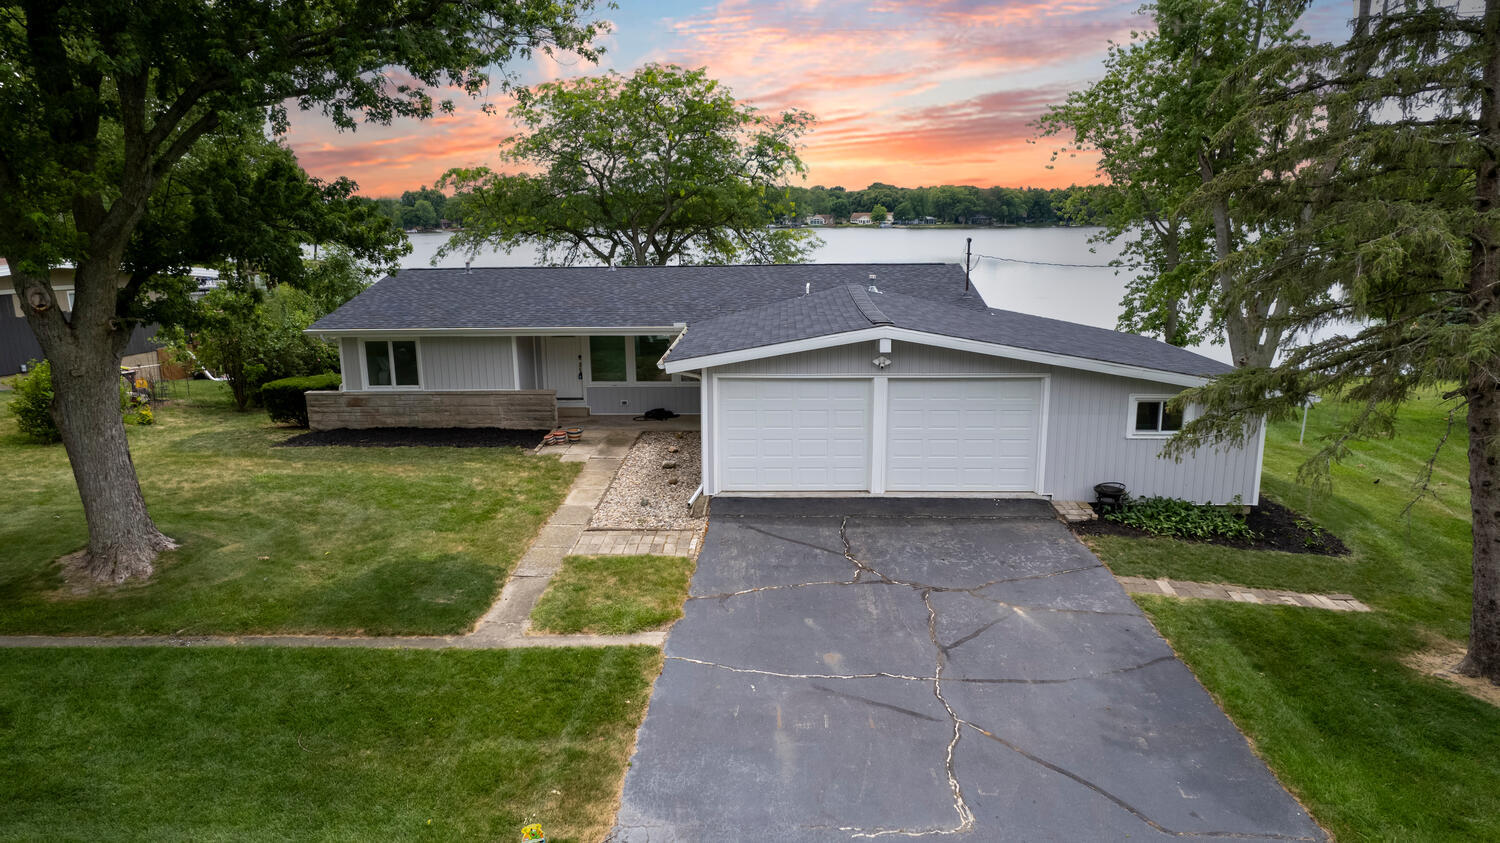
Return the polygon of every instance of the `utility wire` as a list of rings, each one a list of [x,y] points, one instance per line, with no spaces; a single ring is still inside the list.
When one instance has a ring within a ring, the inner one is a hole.
[[[989,255],[978,253],[972,253],[972,257],[989,259],[1003,262],[1033,265],[1072,268],[1144,268],[1143,264],[1098,264],[1066,263],[1039,261]]]
[[[1102,268],[1125,269],[1147,269],[1151,267],[1147,264],[1135,263],[1103,264],[1046,262],[976,253],[971,253],[971,257],[989,259],[1003,262],[1033,265],[1072,268]],[[1183,260],[1180,265],[1205,265],[1213,262],[1209,261]]]

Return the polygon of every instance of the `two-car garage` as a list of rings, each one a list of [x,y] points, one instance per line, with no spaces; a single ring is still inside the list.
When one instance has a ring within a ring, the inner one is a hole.
[[[1039,377],[832,377],[718,377],[715,414],[718,492],[1020,492],[1038,491],[1047,379]]]

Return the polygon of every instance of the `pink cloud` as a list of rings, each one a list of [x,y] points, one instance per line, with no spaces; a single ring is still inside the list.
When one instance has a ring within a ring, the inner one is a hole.
[[[615,30],[608,58],[620,61],[622,44],[644,48],[618,69],[626,73],[639,61],[667,61],[706,69],[743,99],[769,113],[800,107],[819,118],[803,152],[813,183],[861,186],[875,180],[908,184],[951,182],[1053,185],[1094,180],[1092,158],[1067,158],[1049,168],[1051,146],[1025,142],[1035,134],[1030,124],[1073,85],[1093,73],[1109,39],[1120,39],[1146,22],[1134,14],[1137,0],[860,0],[784,2],[722,1],[684,19],[656,19],[650,32]],[[498,142],[514,130],[503,114],[510,98],[492,97],[499,114],[487,115],[461,95],[457,114],[338,135],[313,119],[294,126],[291,143],[310,172],[323,177],[349,175],[370,195],[392,194],[434,180],[449,167],[495,162]],[[602,71],[584,63],[538,56],[527,76],[537,82]]]

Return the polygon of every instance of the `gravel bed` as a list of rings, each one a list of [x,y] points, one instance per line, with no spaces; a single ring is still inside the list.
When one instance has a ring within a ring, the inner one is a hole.
[[[704,519],[691,517],[688,499],[701,482],[701,458],[700,433],[693,431],[649,431],[641,434],[624,459],[604,497],[596,508],[589,527],[597,529],[696,529],[702,525]],[[662,467],[667,462],[675,462],[677,467],[669,469]],[[675,477],[678,482],[672,485],[669,480]]]
[[[432,447],[511,447],[534,448],[550,430],[520,430],[496,428],[435,428],[391,427],[367,429],[339,429],[310,432],[291,437],[278,444],[282,446],[343,446],[366,447],[423,446]]]

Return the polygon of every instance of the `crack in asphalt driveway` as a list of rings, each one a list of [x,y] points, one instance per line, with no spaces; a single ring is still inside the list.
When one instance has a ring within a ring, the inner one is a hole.
[[[1324,836],[1262,766],[1224,717],[1180,665],[1098,561],[1056,525],[1007,522],[1015,555],[946,534],[967,531],[988,540],[992,523],[923,517],[906,526],[931,538],[900,539],[888,516],[853,527],[895,567],[856,553],[849,514],[837,519],[841,553],[826,546],[832,530],[810,525],[814,517],[719,519],[728,535],[709,534],[693,586],[777,577],[756,564],[757,555],[824,576],[757,583],[695,595],[668,641],[666,661],[628,777],[614,841],[732,839],[786,836],[844,839],[965,835],[1031,837],[1035,822],[1084,822],[1091,836],[1131,835],[1316,841]],[[1148,727],[1113,714],[1110,698],[1160,684],[1175,688],[1185,679],[1196,692],[1187,730],[1205,729],[1203,747],[1162,734],[1151,697],[1118,701],[1121,710],[1136,708]],[[1041,804],[1069,786],[1110,806],[1015,817],[1017,805]],[[949,822],[938,822],[934,807],[881,798],[882,791],[921,792],[931,785],[947,791]],[[1077,742],[1046,721],[1055,707],[1097,722],[1102,733]],[[942,763],[929,770],[919,760],[928,728],[943,729]],[[827,563],[809,563],[798,547],[841,557],[854,570],[845,578],[828,577]],[[811,647],[829,670],[777,669]],[[1089,691],[1044,701],[1012,696],[1077,686],[1088,682]],[[1140,787],[1140,775],[1169,779],[1180,801]],[[1030,775],[982,749],[997,746],[1039,772]],[[1220,779],[1254,786],[1251,797],[1218,792]],[[899,689],[928,686],[932,711]],[[1234,773],[1204,772],[1203,762],[1216,754]],[[684,750],[695,755],[691,777],[677,766]],[[1186,757],[1154,756],[1152,743],[1161,743]],[[970,732],[982,742],[960,758],[964,735]],[[1159,667],[1170,672],[1144,681],[1128,678]],[[852,733],[860,711],[869,726],[863,739]],[[921,611],[903,609],[902,592],[916,596]],[[1127,644],[1085,637],[1105,632],[1127,638]],[[776,728],[760,726],[769,700]],[[705,668],[735,680],[681,672]],[[1179,804],[1211,796],[1220,804]],[[903,539],[921,552],[900,554]],[[970,565],[966,551],[988,564]]]

